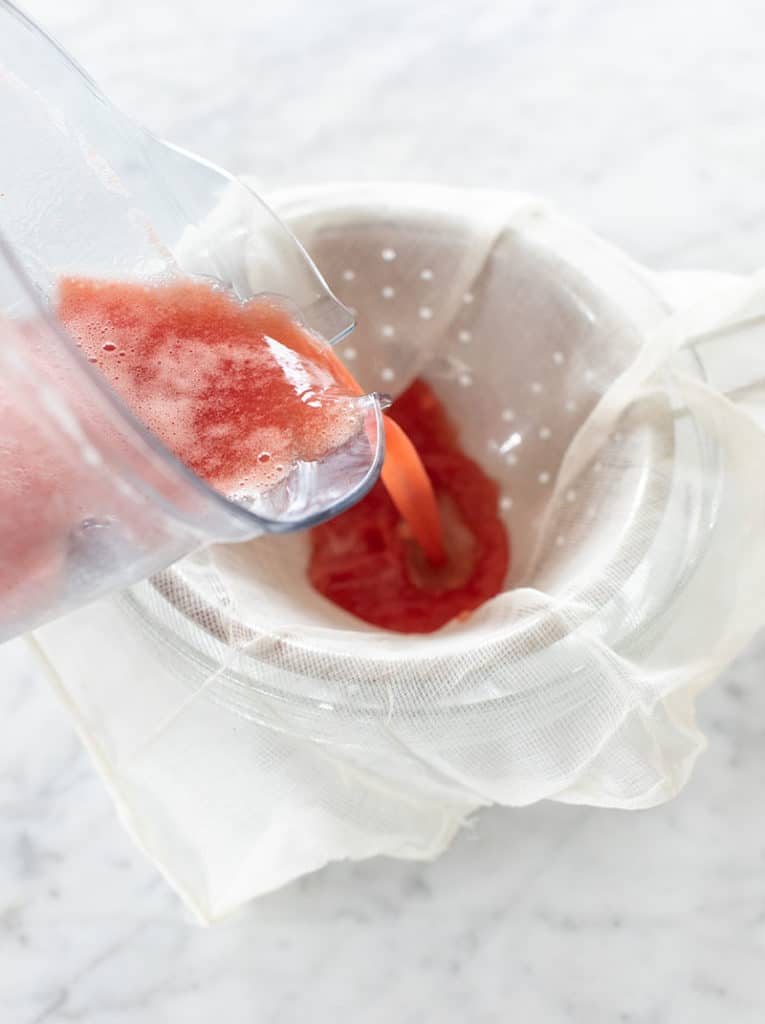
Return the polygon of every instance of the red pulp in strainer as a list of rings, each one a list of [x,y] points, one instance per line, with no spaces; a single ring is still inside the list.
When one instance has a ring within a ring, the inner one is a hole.
[[[509,566],[510,546],[506,530],[498,514],[498,485],[460,449],[456,432],[427,382],[418,379],[396,401],[388,413],[415,446],[435,490],[443,526],[445,558],[440,565],[427,561],[384,487],[379,482],[361,502],[340,516],[312,530],[312,551],[309,573],[312,584],[324,596],[347,611],[376,626],[404,633],[429,633],[454,619],[467,615],[500,591]]]

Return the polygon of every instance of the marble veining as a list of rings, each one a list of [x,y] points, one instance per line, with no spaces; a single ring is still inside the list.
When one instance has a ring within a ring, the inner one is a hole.
[[[758,641],[699,703],[709,746],[684,794],[669,806],[634,814],[548,804],[481,814],[438,862],[337,864],[261,900],[212,930],[197,929],[161,879],[133,849],[65,716],[22,640],[0,648],[0,1023],[130,1024],[362,1021],[366,1024],[455,1024],[518,1020],[538,1024],[754,1024],[765,1018],[765,818],[761,809],[765,767],[765,640]],[[64,42],[119,104],[161,133],[238,171],[258,174],[266,188],[307,180],[395,178],[510,186],[539,192],[655,268],[754,269],[765,255],[762,39],[765,8],[752,0],[728,4],[530,0],[484,2],[292,0],[266,6],[230,0],[204,5],[171,0],[27,0],[27,9]]]

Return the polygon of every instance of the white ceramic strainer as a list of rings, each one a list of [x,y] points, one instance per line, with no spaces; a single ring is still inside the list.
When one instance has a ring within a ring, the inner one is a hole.
[[[562,526],[552,539],[552,553],[540,545],[541,525],[564,454],[606,388],[634,358],[645,332],[666,315],[667,307],[656,284],[619,253],[527,199],[492,193],[458,193],[445,189],[382,185],[329,188],[276,196],[276,206],[322,268],[330,285],[358,318],[356,332],[337,349],[366,389],[399,393],[420,373],[431,383],[457,423],[464,446],[502,486],[501,512],[513,540],[513,558],[506,588],[577,581],[587,589],[605,564],[618,563],[613,574],[625,581],[651,541],[647,521],[659,522],[670,481],[655,468],[671,460],[676,430],[667,396],[651,396],[651,416],[634,409],[610,441],[606,440],[593,468],[599,487],[567,488]],[[255,610],[257,621],[283,634],[286,626],[309,630],[314,641],[330,651],[348,646],[340,629],[353,631],[357,650],[368,641],[373,652],[379,645],[379,632],[315,595],[305,575],[309,542],[303,535],[217,551],[216,560],[233,572],[229,581],[248,613],[261,594],[247,594],[248,578],[269,589],[268,607]],[[476,631],[474,622],[452,628],[467,645]],[[408,654],[433,648],[430,640],[407,639]],[[162,576],[162,587],[177,583],[180,570]],[[598,475],[615,461],[623,471]]]
[[[684,319],[671,311],[658,280],[613,249],[527,197],[424,187],[371,185],[295,191],[274,200],[342,300],[358,312],[358,330],[338,349],[366,389],[399,392],[418,374],[428,378],[458,424],[463,445],[501,485],[501,507],[514,547],[505,591],[465,621],[426,637],[392,635],[360,622],[314,593],[305,577],[309,539],[296,535],[207,550],[130,591],[45,628],[38,636],[135,837],[204,919],[216,918],[255,895],[336,858],[390,855],[425,858],[440,852],[471,809],[492,802],[523,804],[545,797],[623,807],[646,806],[670,797],[686,779],[702,741],[693,724],[693,695],[725,664],[756,625],[765,553],[748,543],[764,497],[747,461],[763,439],[756,426],[705,383],[705,365],[693,343],[699,327],[731,316],[740,295]],[[215,215],[216,232],[228,217],[225,205]]]

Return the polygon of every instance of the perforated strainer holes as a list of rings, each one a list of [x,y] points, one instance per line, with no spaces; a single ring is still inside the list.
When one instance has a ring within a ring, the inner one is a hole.
[[[564,407],[567,412],[572,413],[576,412],[577,407],[575,402],[571,398],[564,403]]]
[[[472,292],[466,292],[463,296],[463,302],[466,304],[471,304],[474,300],[474,296]]]
[[[513,501],[511,497],[507,495],[503,495],[500,500],[499,504],[502,511],[508,511],[512,509],[513,505]]]
[[[542,440],[549,440],[551,436],[551,432],[550,428],[546,426],[542,426],[539,430],[539,438]]]
[[[387,248],[382,249],[380,254],[383,261],[387,262],[391,262],[395,260],[397,256],[396,251],[389,247],[385,247]]]
[[[390,338],[395,335],[395,327],[391,324],[384,324],[381,328],[381,333],[383,337]]]
[[[419,310],[419,314],[420,318],[424,320],[428,320],[432,319],[433,315],[433,311],[431,307],[427,306],[422,306]]]
[[[541,471],[538,475],[538,482],[542,485],[546,485],[550,482],[551,476],[548,471]]]
[[[395,373],[393,369],[389,367],[384,367],[381,372],[381,377],[383,381],[387,382],[391,382],[395,377]]]
[[[357,356],[357,350],[352,346],[348,346],[343,349],[343,355],[346,360],[353,361]]]
[[[466,373],[461,373],[458,377],[458,383],[463,387],[467,387],[471,386],[473,382],[470,374]]]
[[[420,278],[425,281],[429,281],[433,280],[434,274],[432,270],[428,268],[423,268],[420,272]]]
[[[342,279],[349,282],[354,280],[355,276],[355,272],[351,269],[345,269],[342,273]]]
[[[541,394],[542,390],[543,390],[542,385],[539,381],[535,381],[531,383],[531,390],[533,394],[537,395]]]
[[[381,291],[382,297],[389,300],[395,297],[395,289],[389,285],[385,285]]]
[[[469,344],[472,340],[472,335],[470,331],[464,329],[459,331],[458,335],[458,339],[461,343],[465,344]]]
[[[552,355],[553,363],[557,366],[561,366],[564,362],[564,356],[562,352],[556,351]]]
[[[512,409],[506,408],[501,412],[501,418],[503,422],[513,422],[515,418],[515,414]]]

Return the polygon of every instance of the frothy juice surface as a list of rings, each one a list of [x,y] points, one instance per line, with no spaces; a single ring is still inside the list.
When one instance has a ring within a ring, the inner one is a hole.
[[[230,497],[241,497],[268,488],[286,476],[296,460],[316,461],[348,440],[359,426],[353,391],[336,374],[330,348],[303,328],[275,301],[260,297],[243,303],[203,282],[180,281],[154,285],[71,277],[59,281],[57,316],[131,410],[178,458],[213,487]]]

